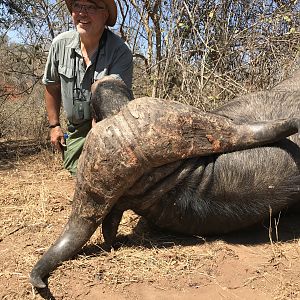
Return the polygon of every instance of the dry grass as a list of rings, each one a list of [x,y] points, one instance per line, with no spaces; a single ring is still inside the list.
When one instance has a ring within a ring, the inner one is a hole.
[[[289,222],[286,227],[282,227],[284,220],[277,223],[279,240],[270,242],[268,229],[235,234],[219,239],[204,239],[200,237],[192,238],[161,233],[148,225],[131,211],[125,213],[119,229],[119,236],[116,248],[107,252],[103,250],[103,243],[100,229],[96,232],[80,254],[73,260],[64,263],[49,277],[49,287],[56,299],[93,299],[93,291],[102,296],[109,295],[115,299],[143,299],[141,292],[151,286],[157,291],[159,297],[150,299],[176,299],[171,297],[171,291],[190,297],[181,299],[195,299],[192,295],[204,295],[218,299],[300,299],[299,277],[300,273],[300,234],[298,218]],[[0,290],[0,299],[42,299],[28,284],[28,273],[37,260],[59,234],[69,215],[74,187],[74,181],[61,166],[61,157],[44,150],[38,154],[4,159],[0,160],[0,222],[1,226],[0,243]],[[283,234],[288,227],[294,238]],[[43,295],[48,299],[52,297]]]

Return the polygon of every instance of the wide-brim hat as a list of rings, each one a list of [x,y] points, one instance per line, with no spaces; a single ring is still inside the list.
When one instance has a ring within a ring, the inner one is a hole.
[[[109,16],[106,22],[106,25],[110,26],[114,26],[116,22],[117,18],[117,8],[116,4],[114,0],[100,0],[105,3],[109,13]],[[72,3],[75,1],[73,0],[65,0],[66,5],[70,13],[72,13]],[[94,1],[97,2],[97,0]]]

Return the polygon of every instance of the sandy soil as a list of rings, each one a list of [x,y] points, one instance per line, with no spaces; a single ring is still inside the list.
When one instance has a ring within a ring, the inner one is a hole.
[[[41,255],[58,236],[67,220],[70,211],[75,181],[62,169],[60,157],[45,150],[38,154],[31,153],[26,155],[17,148],[10,152],[0,153],[0,222],[1,226],[0,245],[0,299],[103,299],[144,299],[148,300],[161,299],[252,299],[300,299],[300,215],[285,215],[281,214],[280,218],[272,219],[254,229],[212,238],[177,236],[161,232],[148,226],[146,222],[130,211],[125,214],[119,229],[118,242],[114,250],[107,252],[102,249],[103,242],[100,230],[96,232],[90,241],[76,258],[63,264],[48,279],[49,289],[44,291],[33,290],[28,280],[28,273]]]

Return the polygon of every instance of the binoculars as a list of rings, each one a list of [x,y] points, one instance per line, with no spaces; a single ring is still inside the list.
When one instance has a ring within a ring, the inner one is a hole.
[[[75,124],[79,124],[83,123],[83,122],[91,119],[91,111],[90,102],[88,101],[74,100],[72,111],[72,123]]]

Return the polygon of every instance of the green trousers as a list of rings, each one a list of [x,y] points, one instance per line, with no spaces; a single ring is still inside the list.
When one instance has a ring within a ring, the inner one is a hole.
[[[78,125],[75,126],[75,131],[73,132],[67,132],[68,136],[66,140],[66,148],[63,154],[63,160],[64,168],[68,170],[71,174],[72,176],[76,176],[78,160],[82,151],[86,136],[91,128],[91,121],[89,121],[82,124]]]

